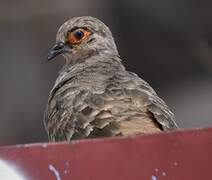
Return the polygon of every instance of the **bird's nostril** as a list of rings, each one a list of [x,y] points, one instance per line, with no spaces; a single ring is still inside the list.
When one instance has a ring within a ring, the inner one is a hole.
[[[64,48],[65,44],[62,42],[60,42],[56,44],[53,49],[55,50],[59,50],[63,48]]]

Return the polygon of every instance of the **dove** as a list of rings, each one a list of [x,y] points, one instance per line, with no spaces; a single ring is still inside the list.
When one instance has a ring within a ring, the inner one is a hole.
[[[87,16],[72,18],[64,23],[59,29],[56,36],[56,44],[49,52],[47,58],[49,61],[55,58],[56,56],[61,55],[66,59],[65,64],[61,69],[49,96],[46,109],[44,115],[44,124],[50,141],[69,141],[77,139],[122,136],[128,136],[141,133],[155,133],[173,130],[178,128],[174,115],[164,101],[160,98],[149,84],[134,73],[127,71],[123,64],[110,29],[102,22],[96,18]]]

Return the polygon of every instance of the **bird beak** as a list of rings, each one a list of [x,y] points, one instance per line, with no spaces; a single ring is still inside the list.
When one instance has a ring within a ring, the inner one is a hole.
[[[49,52],[47,56],[47,59],[48,61],[51,60],[58,55],[64,52],[66,52],[66,47],[65,43],[61,42],[57,42],[59,43],[56,43],[55,47],[54,45],[53,47]]]

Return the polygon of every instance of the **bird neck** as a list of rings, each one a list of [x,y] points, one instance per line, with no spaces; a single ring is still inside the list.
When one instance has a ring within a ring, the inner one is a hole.
[[[108,72],[113,69],[115,68],[121,70],[125,70],[124,66],[123,65],[119,56],[117,55],[112,54],[108,55],[106,51],[105,53],[97,54],[90,57],[84,58],[86,59],[81,59],[74,63],[66,63],[64,67],[61,69],[60,74],[63,74],[64,72],[68,72],[68,73],[73,75],[74,76],[77,74],[79,74],[84,71],[90,70],[88,69],[93,69],[96,73],[101,72],[101,70],[106,68]]]
[[[68,53],[64,53],[63,55],[66,61],[66,66],[74,66],[72,65],[78,64],[84,62],[90,61],[97,58],[97,59],[101,59],[105,60],[113,58],[120,59],[119,57],[120,57],[116,47],[112,48],[107,48],[97,49],[93,49],[82,51],[79,53],[70,54]]]
[[[62,82],[64,82],[71,79],[77,79],[77,81],[83,81],[83,78],[88,77],[93,77],[89,79],[91,80],[94,76],[95,77],[95,81],[102,82],[110,76],[112,76],[117,73],[123,71],[125,71],[125,68],[121,62],[119,56],[111,56],[106,58],[103,56],[96,55],[86,59],[85,61],[76,63],[72,65],[73,64],[67,64],[60,70],[59,75],[55,83],[54,87],[58,86]],[[94,83],[94,81],[90,82],[89,81],[86,83],[90,84]],[[97,79],[102,79],[98,81]]]

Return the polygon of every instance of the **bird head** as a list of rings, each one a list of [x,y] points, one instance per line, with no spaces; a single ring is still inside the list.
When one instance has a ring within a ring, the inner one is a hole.
[[[50,60],[57,56],[57,55],[62,54],[68,62],[71,62],[87,58],[96,54],[104,54],[119,55],[111,32],[107,26],[102,22],[94,17],[86,16],[81,17],[75,17],[65,22],[59,29],[56,36],[56,43],[53,47],[48,54],[47,59]]]

